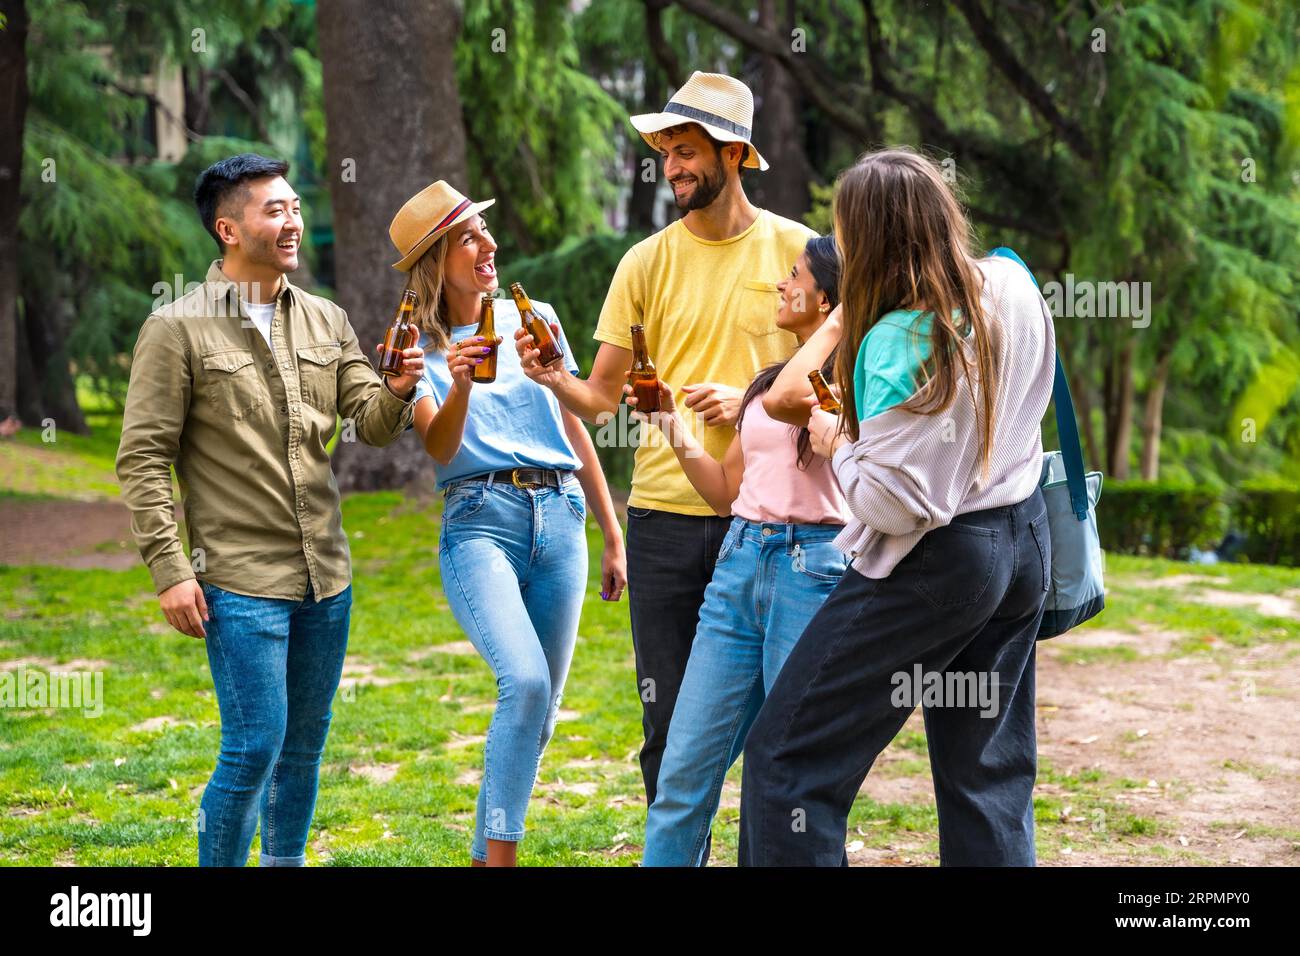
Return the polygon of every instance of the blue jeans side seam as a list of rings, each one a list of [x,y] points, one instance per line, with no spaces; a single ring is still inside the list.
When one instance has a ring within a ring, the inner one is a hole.
[[[241,774],[246,763],[248,734],[242,730],[247,726],[238,692],[238,683],[232,680],[228,658],[220,648],[220,624],[214,632],[218,642],[218,652],[227,685],[231,690],[231,698],[237,712],[236,716],[241,728],[240,738],[241,744],[237,769]],[[229,794],[222,790],[218,795],[222,801],[220,811],[217,815],[218,828],[216,841],[212,848],[213,859],[220,859],[220,852],[224,845],[225,829],[223,819]],[[206,815],[203,823],[207,826]],[[218,754],[218,765],[221,760]]]
[[[735,742],[737,729],[743,718],[756,687],[762,687],[762,666],[761,659],[759,666],[751,678],[749,691],[746,695],[740,707],[736,709],[731,726],[728,731],[726,752],[718,762],[706,801],[707,805],[711,808],[698,833],[692,852],[692,861],[698,861],[703,851],[704,845],[710,834],[726,773],[730,769],[731,763],[728,759]]]

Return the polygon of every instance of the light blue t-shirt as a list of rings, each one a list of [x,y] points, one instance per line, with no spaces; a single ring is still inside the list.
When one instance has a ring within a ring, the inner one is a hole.
[[[520,320],[517,306],[509,299],[497,299],[494,305],[494,319],[497,333],[503,340],[498,349],[497,378],[492,384],[474,384],[471,389],[467,417],[460,449],[447,466],[435,463],[439,490],[454,481],[499,470],[524,467],[576,470],[582,465],[565,433],[558,400],[550,390],[530,380],[522,371],[513,336]],[[450,392],[452,381],[443,351],[430,351],[424,335],[419,345],[425,349],[425,374],[416,387],[416,402],[429,395],[440,406]],[[560,339],[566,369],[575,376],[579,370],[561,326]],[[533,298],[533,307],[545,321],[560,324],[552,307]],[[476,325],[451,329],[453,343],[474,336]]]

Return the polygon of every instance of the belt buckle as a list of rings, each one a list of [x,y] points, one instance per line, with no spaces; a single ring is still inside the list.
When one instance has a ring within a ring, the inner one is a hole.
[[[528,490],[538,487],[538,482],[521,482],[517,475],[520,469],[516,468],[511,470],[511,480],[513,485],[517,488],[523,490]]]

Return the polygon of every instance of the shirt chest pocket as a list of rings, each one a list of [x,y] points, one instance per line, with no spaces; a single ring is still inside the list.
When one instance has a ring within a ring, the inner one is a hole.
[[[244,419],[265,402],[266,396],[264,387],[255,367],[253,353],[245,349],[220,349],[201,354],[202,378],[199,384],[201,391],[215,410],[236,420]]]
[[[744,280],[739,291],[739,313],[737,320],[741,328],[754,336],[765,336],[775,334],[781,331],[775,322],[780,306],[780,295],[776,284],[754,280]]]
[[[341,347],[336,343],[319,343],[297,349],[299,375],[303,400],[322,412],[333,415],[336,409],[338,367],[341,359]]]

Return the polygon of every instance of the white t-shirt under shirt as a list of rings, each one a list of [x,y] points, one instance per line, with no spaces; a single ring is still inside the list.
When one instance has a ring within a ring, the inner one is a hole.
[[[267,343],[269,349],[271,347],[271,327],[275,310],[275,302],[259,304],[243,300],[241,304],[247,315]]]

